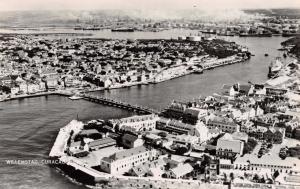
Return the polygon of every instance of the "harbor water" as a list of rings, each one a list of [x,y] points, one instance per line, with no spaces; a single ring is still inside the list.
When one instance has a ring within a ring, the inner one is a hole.
[[[74,183],[47,165],[15,165],[7,164],[7,160],[40,160],[47,159],[51,147],[60,128],[68,123],[71,119],[77,119],[81,120],[118,118],[132,115],[131,113],[117,108],[109,107],[82,100],[72,101],[65,97],[58,96],[39,97],[5,102],[0,102],[0,149],[1,153],[0,158],[0,188],[48,188],[52,189],[67,188],[86,188]],[[134,87],[94,92],[95,94],[123,100],[131,103],[152,107],[150,108],[161,109],[174,100],[186,100],[208,95],[212,94],[220,89],[223,84],[231,84],[236,82],[245,83],[249,81],[259,83],[264,82],[267,78],[268,64],[277,56],[281,56],[280,52],[276,50],[280,47],[280,43],[287,38],[278,37],[266,38],[252,38],[224,37],[224,38],[238,43],[247,46],[254,55],[250,60],[246,62],[205,71],[203,74],[193,74],[161,83]],[[136,34],[140,38],[161,38],[161,34],[165,38],[190,33],[183,30],[171,31],[168,36],[165,30],[163,34],[155,33],[149,34],[149,32]],[[114,34],[110,33],[112,39],[116,35],[120,38],[128,38],[127,33],[122,33]],[[97,37],[109,37],[109,34],[102,35],[98,33]],[[263,56],[266,52],[270,55],[267,57]]]

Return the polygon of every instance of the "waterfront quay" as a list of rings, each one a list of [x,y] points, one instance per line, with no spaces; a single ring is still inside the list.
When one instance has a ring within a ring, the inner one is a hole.
[[[79,182],[99,188],[114,188],[118,187],[135,188],[219,188],[299,188],[300,163],[299,159],[300,119],[299,108],[300,104],[299,77],[300,63],[295,60],[282,66],[280,70],[275,77],[268,80],[263,84],[255,84],[251,83],[243,84],[237,83],[224,85],[219,93],[185,102],[174,101],[159,114],[136,115],[120,119],[96,120],[91,120],[85,123],[74,120],[60,130],[56,140],[49,154],[50,158],[57,159],[63,162],[58,168]],[[97,98],[101,101],[106,99]]]

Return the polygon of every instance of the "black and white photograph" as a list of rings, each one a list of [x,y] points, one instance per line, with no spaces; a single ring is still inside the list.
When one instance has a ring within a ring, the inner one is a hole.
[[[64,0],[0,0],[0,189],[300,189],[300,0]]]

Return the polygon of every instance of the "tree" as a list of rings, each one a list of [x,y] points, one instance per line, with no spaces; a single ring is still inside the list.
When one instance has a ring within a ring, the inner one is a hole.
[[[158,136],[165,138],[167,135],[167,133],[165,132],[160,132],[159,131]]]
[[[165,170],[168,171],[171,167],[170,163],[168,162],[165,166]]]
[[[256,146],[257,145],[257,141],[254,139],[253,138],[249,138],[249,139],[247,143],[245,143],[243,151],[243,154],[246,154],[252,152],[253,150]]]
[[[293,129],[292,134],[292,138],[295,138],[296,134],[296,129]]]
[[[21,76],[23,78],[27,76],[27,73],[22,73]]]
[[[175,153],[179,155],[182,155],[188,151],[189,150],[185,147],[181,147],[177,148]]]
[[[279,175],[280,174],[278,170],[276,170],[273,175],[273,179],[276,179]]]
[[[234,172],[233,174],[231,171],[230,176],[231,181],[235,180],[234,179]]]
[[[266,182],[268,184],[273,184],[273,180],[269,178],[268,178]]]
[[[203,157],[203,161],[201,163],[202,167],[203,166],[209,165],[209,164],[211,161],[211,157],[207,155],[204,155]]]
[[[0,86],[0,88],[3,92],[7,94],[11,93],[11,89],[9,87],[5,86]]]
[[[227,181],[228,177],[227,179],[227,175],[228,174],[224,173],[224,181],[227,182]]]
[[[253,178],[253,179],[256,183],[257,181],[258,183],[259,177],[256,173]]]

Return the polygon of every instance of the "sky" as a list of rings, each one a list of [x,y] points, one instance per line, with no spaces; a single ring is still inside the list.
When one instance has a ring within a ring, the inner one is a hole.
[[[266,8],[300,8],[300,0],[0,0],[0,11],[25,10],[90,10],[113,9],[162,9],[160,10],[169,9],[191,9],[189,8],[198,9],[243,9]]]

